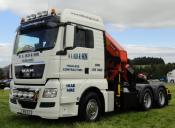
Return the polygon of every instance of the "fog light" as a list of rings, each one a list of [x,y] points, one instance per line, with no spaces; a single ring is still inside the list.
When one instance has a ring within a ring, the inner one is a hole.
[[[18,97],[22,97],[23,94],[22,91],[19,91],[17,95]]]
[[[24,98],[27,98],[28,96],[28,92],[24,92],[23,95]]]
[[[35,95],[34,94],[33,92],[29,92],[28,97],[31,98]]]

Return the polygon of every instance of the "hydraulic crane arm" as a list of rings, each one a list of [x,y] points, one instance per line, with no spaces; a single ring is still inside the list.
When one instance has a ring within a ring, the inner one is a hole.
[[[127,51],[116,41],[107,33],[105,33],[106,39],[106,50],[114,57],[119,57],[121,61],[121,63],[123,63],[127,64],[128,62]]]
[[[110,71],[106,71],[108,72],[107,79],[110,80],[114,80],[119,74],[120,71],[121,73],[121,77],[127,81],[128,80],[127,77],[127,73],[126,68],[128,64],[128,62],[127,51],[116,41],[107,33],[105,33],[106,42],[106,46],[105,46],[107,54],[109,55],[107,56],[106,57],[106,69]]]

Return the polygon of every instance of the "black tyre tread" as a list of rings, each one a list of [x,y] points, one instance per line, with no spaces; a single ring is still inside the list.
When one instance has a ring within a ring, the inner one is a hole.
[[[166,104],[167,106],[167,102],[168,102],[166,90],[164,88],[160,87],[158,90],[158,94],[159,96],[159,92],[162,91],[163,91],[163,92],[165,96],[165,102],[162,106],[160,103],[158,99],[157,100],[156,105],[158,105],[156,106],[160,108],[165,106]]]
[[[146,88],[146,90],[145,88],[142,95],[141,104],[141,108],[143,111],[147,111],[148,110],[152,107],[153,103],[153,95],[150,89]],[[143,102],[144,96],[147,92],[149,92],[151,96],[151,104],[150,108],[146,108],[144,105],[144,100]]]
[[[79,120],[84,121],[92,121],[90,122],[95,121],[99,120],[100,117],[102,112],[101,105],[101,103],[98,95],[96,94],[98,93],[92,92],[88,92],[86,95],[81,98],[79,105],[79,109],[78,114]],[[99,108],[99,112],[95,120],[92,120],[88,119],[87,115],[86,114],[86,106],[89,100],[92,99],[92,98],[96,100],[98,104]]]

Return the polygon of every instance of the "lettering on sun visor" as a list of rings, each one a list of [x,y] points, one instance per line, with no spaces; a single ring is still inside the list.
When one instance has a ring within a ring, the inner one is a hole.
[[[39,52],[35,53],[31,53],[23,54],[18,55],[19,59],[24,58],[34,57],[39,56]]]

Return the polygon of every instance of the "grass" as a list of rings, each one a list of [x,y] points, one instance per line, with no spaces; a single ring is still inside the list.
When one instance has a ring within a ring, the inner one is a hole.
[[[119,113],[115,112],[106,114],[100,119],[100,121],[94,123],[84,122],[79,122],[75,117],[71,118],[64,118],[56,120],[50,120],[42,119],[38,117],[30,117],[18,115],[14,114],[9,111],[8,102],[8,93],[10,92],[1,90],[0,93],[0,128],[52,128],[166,128],[175,128],[175,96],[173,95],[172,94],[172,99],[169,104],[169,105],[162,109],[154,108],[150,110],[145,112],[139,111],[132,111]],[[168,86],[172,93],[175,93],[175,85],[168,85]]]

